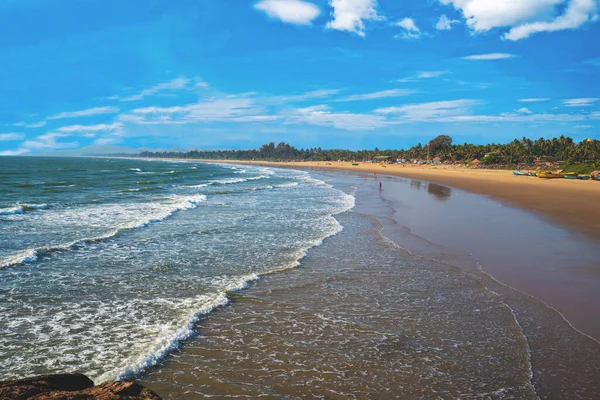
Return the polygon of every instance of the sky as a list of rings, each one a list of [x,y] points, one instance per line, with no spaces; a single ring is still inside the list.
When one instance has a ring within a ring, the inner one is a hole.
[[[281,140],[299,148],[391,149],[406,148],[443,134],[451,136],[455,143],[507,143],[515,138],[569,136],[579,141],[589,137],[600,140],[600,0],[131,0],[0,0],[0,155],[34,155],[66,150],[112,146],[159,149],[246,149]]]

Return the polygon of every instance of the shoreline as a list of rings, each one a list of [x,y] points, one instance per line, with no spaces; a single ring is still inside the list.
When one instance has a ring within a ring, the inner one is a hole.
[[[232,294],[233,300],[228,306],[207,316],[197,325],[203,337],[186,343],[176,357],[170,357],[141,377],[140,382],[173,400],[189,394],[245,396],[272,395],[305,395],[310,391],[320,395],[360,395],[365,398],[384,398],[390,390],[410,396],[433,397],[427,390],[466,393],[476,379],[485,379],[485,387],[507,388],[516,397],[525,398],[577,392],[593,396],[599,390],[593,382],[594,369],[600,361],[598,341],[577,330],[560,314],[539,299],[485,276],[479,278],[455,265],[468,255],[434,242],[426,243],[427,248],[413,254],[411,244],[401,240],[414,235],[397,212],[410,204],[400,199],[396,205],[387,198],[399,194],[413,196],[419,209],[429,210],[426,199],[440,211],[453,203],[470,210],[458,191],[441,200],[424,185],[418,188],[407,181],[386,179],[384,193],[376,189],[378,178],[363,174],[352,176],[331,171],[332,185],[337,188],[354,189],[358,207],[339,216],[344,230],[308,252],[300,268],[267,276],[247,290]],[[432,378],[426,386],[415,384],[413,374],[430,371],[421,361],[433,362],[438,359],[453,360],[439,365],[446,373]],[[487,374],[480,373],[481,363],[507,356],[506,360],[486,366]],[[378,384],[370,385],[363,374],[378,375]],[[345,357],[339,357],[340,347],[357,364],[348,364]],[[512,209],[504,209],[501,213],[510,217],[518,213]],[[403,376],[402,369],[408,358],[410,367]],[[478,204],[488,207],[488,202],[480,198]],[[468,364],[488,351],[490,355]],[[473,367],[472,373],[463,375],[464,369]],[[442,376],[454,377],[446,385]],[[466,387],[459,389],[461,375]],[[413,344],[420,348],[415,353],[410,349]],[[430,353],[444,357],[426,357]]]
[[[192,161],[240,164],[329,171],[333,170],[355,172],[372,173],[414,179],[442,184],[473,193],[490,197],[515,207],[534,212],[563,227],[580,232],[595,242],[600,243],[600,182],[559,179],[548,180],[532,177],[513,176],[510,171],[502,170],[471,169],[451,166],[404,166],[395,164],[385,165],[361,163],[357,167],[347,162],[277,162],[189,159]]]

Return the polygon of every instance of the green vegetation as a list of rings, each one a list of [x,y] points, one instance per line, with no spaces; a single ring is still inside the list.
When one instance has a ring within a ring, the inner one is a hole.
[[[526,138],[520,140],[516,139],[507,144],[476,145],[472,144],[453,144],[451,137],[442,134],[425,145],[420,143],[406,150],[366,150],[354,151],[337,149],[323,150],[321,148],[299,149],[282,142],[277,145],[273,143],[266,144],[257,150],[230,150],[208,151],[193,150],[185,153],[175,152],[143,152],[138,156],[145,157],[168,158],[189,158],[200,159],[294,161],[332,161],[343,160],[368,161],[377,156],[390,156],[394,159],[417,160],[432,160],[437,157],[441,162],[470,164],[474,159],[479,159],[485,166],[496,166],[533,165],[537,163],[552,163],[563,162],[567,169],[582,173],[600,168],[600,140],[587,140],[576,144],[571,138],[563,136],[558,138],[533,140]]]
[[[594,171],[600,171],[600,161],[595,162],[583,163],[566,163],[560,166],[564,172],[574,172],[581,175],[585,175],[589,174]]]

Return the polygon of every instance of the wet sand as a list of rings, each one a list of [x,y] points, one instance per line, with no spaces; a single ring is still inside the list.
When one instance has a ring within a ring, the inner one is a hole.
[[[198,336],[182,344],[182,348],[142,378],[142,382],[166,398],[202,398],[206,396],[237,398],[428,398],[599,398],[600,344],[590,336],[600,336],[598,297],[600,259],[594,246],[574,232],[556,227],[536,216],[466,192],[422,181],[360,174],[324,174],[339,189],[355,193],[358,202],[354,211],[337,216],[345,230],[310,251],[297,270],[266,276],[251,289],[232,294],[233,304],[205,317],[197,326]],[[563,313],[575,321],[575,327],[554,308],[537,297],[558,298]],[[523,283],[530,292],[513,289]],[[573,307],[564,298],[573,296]],[[383,182],[383,191],[377,189],[379,180]],[[471,242],[477,249],[463,247]]]

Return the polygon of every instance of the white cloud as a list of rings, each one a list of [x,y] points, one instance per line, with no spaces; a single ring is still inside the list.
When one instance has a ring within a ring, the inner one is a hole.
[[[463,57],[462,58],[466,60],[472,60],[479,61],[507,59],[517,57],[516,55],[504,53],[491,53],[487,54],[484,54],[474,55]]]
[[[519,99],[519,102],[531,103],[534,102],[543,102],[551,100],[548,98],[525,98],[523,99]]]
[[[31,152],[27,149],[20,148],[22,149],[14,150],[10,150],[0,151],[0,156],[15,156],[22,155],[30,153]]]
[[[64,112],[48,117],[49,120],[63,119],[68,118],[73,118],[90,116],[116,113],[120,112],[118,107],[107,106],[105,107],[97,107],[78,111],[70,112]]]
[[[461,22],[457,20],[450,20],[446,15],[442,15],[439,20],[435,27],[436,27],[437,30],[449,30],[452,28],[452,24],[455,24]]]
[[[580,129],[588,129],[592,128],[592,125],[577,125],[573,128]]]
[[[74,148],[79,147],[79,142],[57,142],[57,139],[64,137],[70,136],[69,134],[52,132],[44,135],[39,136],[34,140],[29,140],[24,142],[22,146],[23,149],[51,149]]]
[[[418,92],[414,90],[402,89],[393,89],[389,90],[385,90],[371,93],[363,94],[359,94],[353,95],[337,100],[338,101],[342,102],[357,101],[368,100],[384,98],[408,96]]]
[[[459,115],[440,118],[435,122],[444,122],[465,123],[469,122],[476,123],[504,123],[508,122],[529,123],[558,123],[580,121],[587,120],[587,116],[583,115],[561,114],[526,114],[512,112],[514,113],[504,113],[497,115]]]
[[[398,107],[391,107],[374,110],[379,114],[402,116],[403,119],[414,121],[427,121],[437,119],[443,117],[462,115],[470,112],[472,107],[480,103],[478,100],[460,99],[461,100],[444,101],[415,104],[410,104]]]
[[[427,79],[439,77],[443,75],[448,73],[448,71],[421,71],[415,75],[410,77],[397,80],[397,82],[415,82],[422,79]]]
[[[395,25],[400,27],[404,29],[404,32],[396,36],[397,38],[408,39],[418,39],[421,34],[420,29],[416,25],[414,21],[410,18],[404,18],[396,23]]]
[[[64,134],[87,133],[92,132],[97,132],[114,131],[119,130],[123,127],[122,123],[117,122],[110,124],[84,125],[74,125],[61,127],[57,129],[57,132]]]
[[[551,21],[537,21],[528,23],[518,26],[512,28],[509,32],[504,35],[505,39],[514,41],[526,38],[536,33],[543,32],[550,32],[563,30],[576,29],[588,22],[594,21],[598,19],[596,0],[572,0],[569,4],[564,14],[557,17]]]
[[[223,98],[214,98],[187,105],[170,107],[145,107],[132,110],[131,114],[126,114],[119,116],[119,121],[140,124],[186,124],[202,122],[237,122],[236,118],[261,115],[263,110],[255,104],[255,101],[249,98],[240,96],[228,96]]]
[[[517,113],[526,114],[533,114],[533,112],[529,109],[525,107],[524,107],[514,111]]]
[[[19,133],[9,132],[11,133],[6,133],[0,134],[0,141],[7,141],[20,140],[24,139],[25,135],[23,133]]]
[[[327,23],[327,28],[343,31],[353,32],[363,37],[365,36],[365,26],[364,21],[379,20],[384,19],[377,14],[377,0],[330,0],[329,4],[333,8],[331,15],[333,19]]]
[[[568,99],[563,101],[563,105],[567,106],[568,107],[585,107],[590,106],[594,103],[600,99],[596,98],[575,98],[573,99]]]
[[[37,128],[44,127],[46,125],[46,121],[40,121],[40,122],[23,125],[26,127],[24,128]]]
[[[442,4],[451,5],[462,13],[469,27],[476,32],[485,32],[495,28],[510,28],[503,37],[508,40],[520,40],[538,32],[553,31],[578,28],[587,22],[597,19],[597,5],[596,0],[530,0],[506,1],[484,0],[439,0]],[[569,1],[562,15],[558,15],[559,6],[563,5],[565,1]]]
[[[191,81],[184,77],[180,77],[172,80],[168,82],[158,84],[148,89],[146,89],[137,94],[130,96],[122,98],[118,96],[111,96],[110,100],[111,99],[119,99],[122,101],[135,101],[140,100],[148,96],[154,95],[160,92],[164,91],[168,91],[179,90],[187,88]]]
[[[296,0],[262,0],[254,5],[255,9],[265,12],[270,17],[284,22],[301,25],[310,25],[314,19],[320,15],[320,9],[315,5],[306,1]]]
[[[341,91],[337,89],[321,89],[311,91],[301,94],[297,95],[279,96],[274,96],[271,98],[275,103],[279,104],[283,102],[300,102],[310,100],[326,98],[337,94]]]
[[[332,127],[337,129],[350,130],[372,130],[387,125],[385,117],[371,114],[362,114],[343,112],[333,112],[329,106],[320,105],[304,108],[296,109],[291,113],[284,115],[286,124],[291,124],[304,123],[312,125]]]

